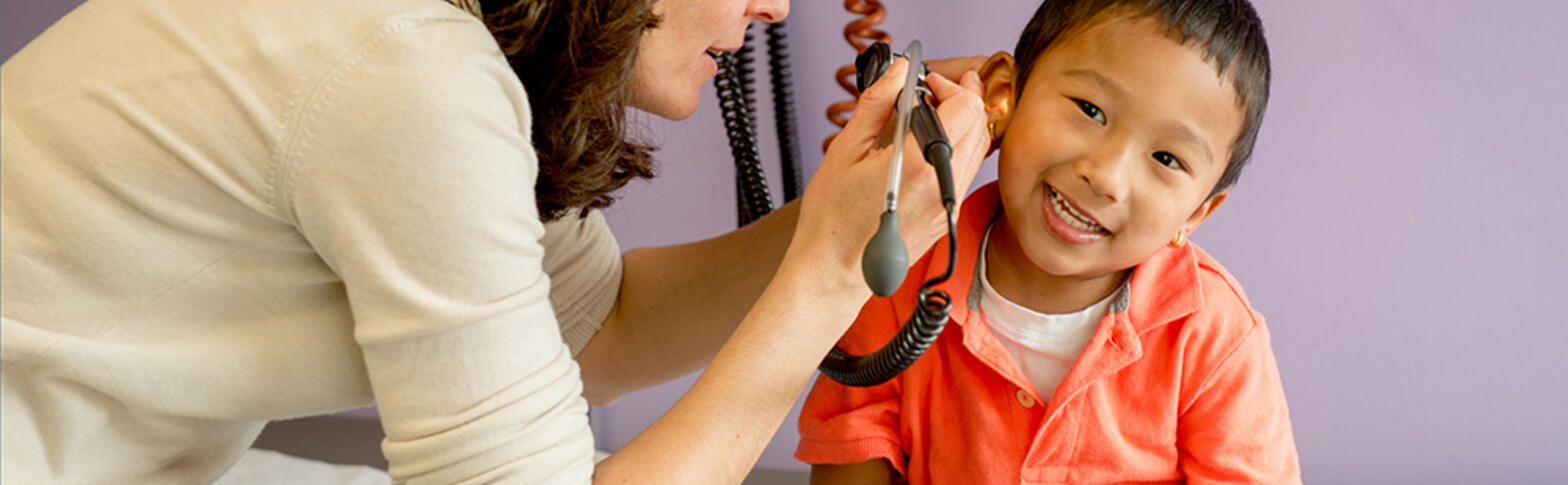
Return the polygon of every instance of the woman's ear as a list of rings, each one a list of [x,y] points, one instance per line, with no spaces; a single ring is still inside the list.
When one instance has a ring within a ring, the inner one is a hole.
[[[1016,100],[1014,76],[1016,71],[1014,56],[1005,52],[997,52],[988,58],[978,72],[984,91],[982,97],[984,103],[992,138],[998,141],[1006,131],[1012,110]]]

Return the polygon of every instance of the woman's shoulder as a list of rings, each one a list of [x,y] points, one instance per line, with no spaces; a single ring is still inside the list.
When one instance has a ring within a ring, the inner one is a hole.
[[[1186,318],[1178,328],[1183,340],[1189,344],[1192,350],[1205,349],[1216,355],[1228,354],[1249,340],[1261,337],[1266,339],[1268,334],[1264,317],[1252,305],[1239,281],[1215,258],[1197,246],[1189,244],[1194,260],[1198,280],[1194,288],[1201,300],[1201,307]]]
[[[316,56],[318,64],[303,89],[292,94],[280,141],[274,197],[283,214],[296,214],[298,201],[312,197],[390,199],[405,199],[426,210],[481,210],[499,217],[519,216],[532,231],[543,231],[532,197],[517,197],[536,184],[539,164],[530,140],[532,118],[526,92],[487,30],[473,15],[440,1],[386,0],[396,6],[353,12],[356,34],[344,38],[353,45],[336,57]],[[509,211],[491,211],[490,206],[516,209]],[[357,5],[369,0],[346,0]]]
[[[290,160],[320,158],[318,144],[323,140],[371,140],[379,150],[394,152],[429,171],[430,166],[450,162],[451,169],[466,174],[488,174],[486,167],[504,172],[523,167],[532,178],[536,169],[529,138],[532,118],[526,91],[487,29],[471,14],[440,1],[387,0],[392,6],[368,7],[346,14],[356,19],[353,33],[344,39],[346,49],[307,75],[316,80],[296,95],[284,156]],[[349,146],[347,156],[365,152],[359,147]],[[381,1],[347,0],[355,5]],[[384,157],[372,161],[384,163]]]
[[[239,21],[245,29],[245,33],[264,38],[280,34],[289,34],[287,39],[323,41],[350,49],[360,48],[379,37],[395,35],[422,35],[425,41],[436,47],[452,40],[449,35],[423,35],[419,31],[419,27],[442,26],[449,30],[488,33],[483,24],[476,16],[440,0],[337,0],[329,2],[314,0],[243,0],[236,2],[223,2],[209,11],[190,9],[194,15],[214,17],[215,21]]]
[[[321,49],[331,54],[325,57],[333,69],[342,70],[369,61],[402,69],[408,75],[400,81],[415,82],[434,80],[444,81],[461,77],[494,77],[513,78],[504,56],[488,30],[478,18],[445,2],[434,0],[350,0],[342,2],[310,2],[306,12],[280,16],[277,20],[286,29],[303,29],[327,45]],[[309,10],[319,8],[326,10],[331,10],[312,14]],[[323,21],[315,17],[341,20],[341,22]]]
[[[176,28],[191,28],[193,38],[215,53],[220,62],[233,68],[252,70],[302,81],[311,86],[322,86],[352,67],[371,61],[396,65],[422,73],[409,79],[462,75],[462,71],[453,70],[453,64],[478,59],[484,62],[506,62],[484,24],[473,15],[441,0],[243,0],[226,2],[194,2],[167,8]]]

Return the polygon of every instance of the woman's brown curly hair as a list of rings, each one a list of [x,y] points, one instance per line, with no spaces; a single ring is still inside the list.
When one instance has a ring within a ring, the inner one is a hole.
[[[534,193],[542,220],[554,220],[574,209],[606,208],[614,201],[610,194],[636,177],[653,177],[651,146],[628,140],[625,129],[625,107],[636,51],[644,31],[658,24],[649,0],[497,0],[482,2],[484,20],[527,90],[533,118],[532,142],[539,160],[539,173]]]

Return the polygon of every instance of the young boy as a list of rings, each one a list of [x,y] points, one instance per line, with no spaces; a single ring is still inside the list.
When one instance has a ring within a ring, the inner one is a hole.
[[[1246,0],[1046,0],[1023,33],[1014,57],[998,52],[981,69],[987,107],[1001,151],[998,182],[977,191],[963,203],[955,274],[942,288],[953,297],[952,322],[924,357],[892,382],[855,389],[820,378],[805,403],[797,458],[813,464],[813,483],[971,484],[1173,482],[1300,483],[1299,470],[1285,399],[1263,319],[1249,304],[1234,277],[1186,239],[1222,204],[1252,148],[1267,100],[1270,67],[1260,21]],[[851,352],[868,353],[886,341],[913,312],[918,285],[945,269],[947,249],[941,242],[915,265],[898,294],[868,302],[841,344]]]

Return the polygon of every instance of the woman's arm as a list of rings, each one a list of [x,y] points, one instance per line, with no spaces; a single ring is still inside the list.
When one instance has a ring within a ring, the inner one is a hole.
[[[818,363],[869,291],[856,279],[840,277],[818,265],[800,264],[802,256],[788,257],[779,274],[697,382],[663,417],[597,467],[595,483],[739,483],[781,422]]]
[[[857,463],[841,465],[813,465],[810,478],[810,485],[877,485],[886,484],[890,485],[898,482],[899,476],[895,468],[885,459],[877,459]]]
[[[604,483],[740,483],[786,414],[823,356],[839,337],[870,293],[860,278],[860,252],[876,226],[888,161],[888,151],[875,149],[875,138],[888,117],[907,63],[899,59],[880,83],[867,90],[856,114],[827,155],[805,195],[791,242],[774,276],[695,385],[666,414],[597,468],[594,481]],[[927,78],[941,103],[939,112],[955,145],[955,181],[966,186],[972,180],[989,142],[980,103],[978,77],[965,75],[962,87],[937,75]],[[907,179],[913,182],[901,204],[901,215],[909,219],[902,228],[909,242],[928,244],[945,230],[945,215],[937,200],[934,175],[918,163],[905,163]],[[664,327],[658,331],[681,334],[680,327]],[[655,321],[619,315],[626,322]],[[701,288],[683,289],[701,294]]]
[[[618,299],[603,325],[577,358],[582,370],[585,397],[594,405],[606,405],[627,393],[679,377],[696,370],[713,358],[774,276],[794,230],[800,205],[797,200],[738,230],[706,240],[671,246],[633,249],[624,254],[622,279]]]

